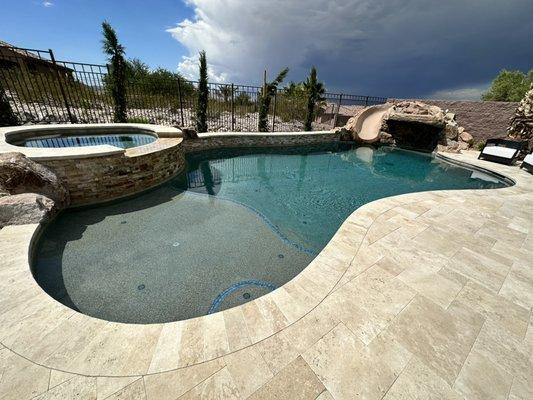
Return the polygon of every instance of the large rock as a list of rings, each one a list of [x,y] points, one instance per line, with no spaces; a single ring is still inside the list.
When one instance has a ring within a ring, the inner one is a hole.
[[[473,136],[469,133],[468,132],[463,130],[459,135],[459,139],[463,142],[468,144],[472,144],[473,142]]]
[[[50,170],[44,166],[27,158],[22,153],[8,153],[0,154],[0,192],[8,193],[12,195],[26,193],[35,193],[43,195],[53,200],[58,208],[64,208],[69,205],[70,199],[68,191],[55,174]]]
[[[9,225],[19,225],[40,223],[49,219],[57,210],[54,204],[54,201],[47,197],[39,194],[31,193],[25,193],[21,194],[0,197],[0,228]]]
[[[395,121],[419,123],[437,127],[444,128],[446,124],[445,118],[445,114],[441,108],[416,101],[400,101],[390,108],[388,115],[386,116],[386,120],[391,120]]]

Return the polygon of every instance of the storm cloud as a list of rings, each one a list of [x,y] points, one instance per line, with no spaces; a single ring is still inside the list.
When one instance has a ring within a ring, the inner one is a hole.
[[[241,83],[260,82],[265,67],[271,76],[285,66],[291,67],[290,79],[297,81],[303,79],[312,65],[317,67],[321,78],[330,90],[377,96],[410,97],[477,98],[501,68],[527,70],[533,67],[533,0],[448,0],[444,1],[412,0],[339,0],[335,1],[313,0],[189,0],[188,4],[194,11],[194,19],[181,21],[167,32],[187,48],[188,53],[177,68],[191,78],[195,73],[194,63],[199,50],[206,49],[212,79]]]

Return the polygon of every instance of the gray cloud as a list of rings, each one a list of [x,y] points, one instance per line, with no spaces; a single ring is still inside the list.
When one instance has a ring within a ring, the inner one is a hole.
[[[533,36],[533,0],[452,0],[440,1],[418,0],[340,0],[334,1],[312,0],[228,0],[224,1],[188,0],[195,13],[195,19],[183,21],[168,31],[190,51],[188,57],[196,57],[198,50],[206,49],[212,77],[241,82],[259,82],[265,67],[272,75],[285,66],[291,67],[290,79],[302,80],[312,64],[316,66],[328,89],[364,94],[397,97],[428,97],[447,92],[454,96],[466,95],[473,96],[473,90],[487,84],[501,68],[526,70],[533,67],[533,47],[530,43]],[[180,69],[190,74],[191,70],[190,59],[184,57]]]

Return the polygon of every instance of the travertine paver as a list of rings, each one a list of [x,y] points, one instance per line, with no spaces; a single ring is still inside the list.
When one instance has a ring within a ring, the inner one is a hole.
[[[174,323],[146,325],[119,324],[99,320],[74,312],[53,300],[38,287],[29,271],[28,252],[37,226],[6,227],[0,231],[0,399],[247,399],[428,399],[533,399],[533,261],[533,175],[515,168],[477,160],[470,153],[452,156],[509,176],[518,183],[513,187],[493,190],[442,191],[402,195],[367,204],[350,216],[319,256],[292,281],[268,295],[240,307],[204,317]]]

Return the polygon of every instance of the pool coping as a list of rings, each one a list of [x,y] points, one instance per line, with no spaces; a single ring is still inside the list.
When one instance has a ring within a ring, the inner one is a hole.
[[[0,297],[1,310],[0,343],[12,352],[40,366],[63,372],[88,376],[143,376],[162,373],[205,363],[260,343],[291,326],[309,314],[333,292],[346,281],[346,275],[369,231],[384,214],[395,208],[449,196],[460,197],[479,190],[447,190],[411,193],[385,198],[368,203],[357,209],[344,221],[330,241],[311,263],[289,282],[272,292],[246,304],[209,315],[171,323],[139,325],[105,321],[81,314],[57,302],[41,289],[31,274],[30,255],[41,225],[8,226],[0,231],[3,250],[0,262],[0,274],[6,278]],[[482,190],[486,194],[497,193],[507,195],[530,193],[533,177],[515,167],[508,167],[456,155],[445,154],[445,158],[508,177],[516,184],[505,188]]]

